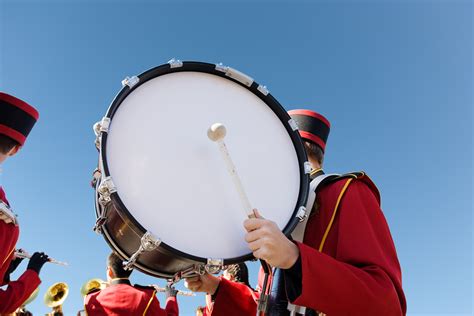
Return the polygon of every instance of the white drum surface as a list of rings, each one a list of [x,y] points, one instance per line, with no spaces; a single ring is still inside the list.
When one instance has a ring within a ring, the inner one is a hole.
[[[134,218],[146,229],[166,243],[183,252],[200,257],[229,259],[251,253],[244,239],[245,231],[242,224],[246,216],[217,145],[208,139],[207,130],[211,124],[218,122],[224,124],[227,129],[226,144],[252,206],[258,209],[264,217],[275,221],[282,230],[289,222],[297,201],[300,188],[299,164],[294,146],[283,124],[268,106],[251,92],[231,81],[217,76],[198,72],[182,72],[160,76],[141,85],[127,97],[119,107],[111,122],[106,151],[109,170],[120,197]]]

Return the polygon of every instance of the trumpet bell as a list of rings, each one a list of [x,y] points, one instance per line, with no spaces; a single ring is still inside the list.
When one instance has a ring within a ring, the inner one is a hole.
[[[103,280],[99,278],[93,278],[95,279],[91,279],[83,284],[80,290],[82,298],[83,297],[84,297],[92,291],[105,289],[106,285],[106,282]]]
[[[45,305],[52,308],[62,305],[66,299],[69,293],[69,288],[67,284],[63,282],[58,282],[49,287],[46,293],[45,292],[44,301]]]

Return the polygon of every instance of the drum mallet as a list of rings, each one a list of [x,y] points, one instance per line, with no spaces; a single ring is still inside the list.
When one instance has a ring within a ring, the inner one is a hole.
[[[228,150],[224,142],[224,138],[226,135],[226,128],[223,124],[219,123],[214,123],[208,128],[207,135],[209,139],[217,143],[220,151],[225,162],[228,171],[231,177],[235,187],[238,193],[242,206],[245,213],[248,218],[256,218],[252,207],[242,185],[242,184]]]
[[[224,125],[220,123],[215,123],[209,127],[207,134],[210,140],[217,142],[218,146],[226,165],[228,171],[232,179],[239,196],[245,213],[248,218],[255,218],[256,216],[245,192],[233,162],[223,139],[226,135],[226,129]],[[264,270],[265,274],[262,290],[262,293],[258,301],[257,315],[265,314],[269,297],[273,275],[271,266],[266,262],[264,260],[260,259],[261,264]]]

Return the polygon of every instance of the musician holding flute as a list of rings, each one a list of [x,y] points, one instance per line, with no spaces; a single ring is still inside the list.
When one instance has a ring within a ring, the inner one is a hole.
[[[19,225],[16,216],[11,209],[3,188],[0,186],[0,281],[1,285],[7,285],[6,290],[0,290],[0,314],[14,312],[33,292],[38,287],[41,282],[39,277],[39,273],[42,267],[49,259],[47,255],[43,253],[34,253],[30,260],[26,270],[17,281],[10,281],[10,275],[18,266],[23,259],[15,256],[16,243],[19,237]],[[39,115],[37,110],[27,103],[11,95],[0,92],[0,164],[10,157],[15,156],[24,144],[29,133],[38,119]]]

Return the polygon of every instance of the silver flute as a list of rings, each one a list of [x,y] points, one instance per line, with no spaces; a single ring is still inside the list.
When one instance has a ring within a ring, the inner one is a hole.
[[[195,296],[195,293],[194,293],[190,291],[184,291],[178,290],[177,293],[177,295],[188,296]],[[166,288],[159,287],[159,286],[154,284],[150,286],[153,286],[157,292],[166,292]]]
[[[29,252],[17,250],[14,253],[15,257],[21,258],[25,258],[29,259],[33,256],[28,253]],[[58,261],[52,258],[49,258],[47,262],[64,266],[68,266],[68,263],[64,262]]]

